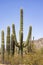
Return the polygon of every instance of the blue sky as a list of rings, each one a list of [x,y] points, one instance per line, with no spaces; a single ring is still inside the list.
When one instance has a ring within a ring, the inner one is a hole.
[[[24,40],[26,40],[28,34],[29,26],[32,25],[32,38],[34,35],[35,39],[37,39],[43,37],[43,0],[0,0],[0,40],[1,38],[1,30],[4,30],[5,34],[5,38],[6,36],[7,30],[7,26],[11,26],[9,27],[11,28],[13,23],[15,24],[16,33],[17,39],[18,41],[19,39],[19,35],[20,21],[20,9],[22,8],[24,13],[23,16],[24,16],[23,19],[24,27],[23,25],[24,31]],[[11,29],[11,30],[12,30],[13,29]]]

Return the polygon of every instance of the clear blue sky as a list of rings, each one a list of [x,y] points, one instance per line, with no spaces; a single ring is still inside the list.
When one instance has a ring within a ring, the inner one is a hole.
[[[37,39],[43,37],[43,0],[0,0],[0,40],[1,38],[1,30],[4,30],[5,34],[5,36],[6,38],[7,26],[11,26],[9,27],[11,28],[13,22],[15,24],[16,30],[17,39],[19,40],[19,35],[20,21],[20,9],[23,8],[24,16],[23,14],[24,18],[23,16],[24,20],[23,19],[24,23],[24,40],[26,40],[28,34],[29,26],[32,25],[32,38],[34,35],[35,39]]]

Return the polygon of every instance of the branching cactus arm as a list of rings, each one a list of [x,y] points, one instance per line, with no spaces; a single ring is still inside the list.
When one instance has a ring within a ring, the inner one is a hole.
[[[19,45],[17,41],[16,35],[15,26],[16,25],[12,24],[12,30],[13,38],[15,42],[15,44],[18,48],[19,46]]]
[[[30,39],[31,41],[32,31],[32,26],[30,26],[29,29],[28,35],[27,39],[25,43],[27,43],[22,47],[24,47],[28,46]]]

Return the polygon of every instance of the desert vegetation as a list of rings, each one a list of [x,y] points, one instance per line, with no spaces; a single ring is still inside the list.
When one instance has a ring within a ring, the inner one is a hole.
[[[17,40],[15,28],[15,24],[12,24],[12,33],[10,36],[10,26],[7,27],[7,31],[6,42],[6,47],[5,49],[5,45],[4,41],[5,43],[4,36],[4,32],[2,29],[1,36],[1,52],[0,56],[1,60],[0,63],[4,64],[17,65],[22,65],[20,64],[24,65],[22,64],[27,65],[43,65],[43,48],[42,48],[38,50],[36,50],[35,46],[32,41],[31,43],[32,40],[31,38],[32,36],[32,26],[29,27],[29,30],[28,35],[26,41],[23,41],[23,9],[21,9],[20,12],[20,24],[19,37],[19,43]]]

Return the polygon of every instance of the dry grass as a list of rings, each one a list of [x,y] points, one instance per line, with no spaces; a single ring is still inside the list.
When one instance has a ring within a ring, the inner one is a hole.
[[[24,64],[28,65],[26,64],[31,65],[43,65],[43,54],[34,53],[33,53],[26,54],[28,55],[25,54],[22,59],[20,55],[15,55],[12,57],[10,57],[10,61],[12,65],[17,64],[15,65]]]
[[[38,50],[37,53],[31,53],[31,52],[27,54],[24,54],[23,57],[23,59],[19,53],[19,55],[15,54],[14,56],[9,55],[9,57],[8,59],[8,55],[5,54],[5,58],[4,59],[5,63],[10,63],[12,65],[21,65],[19,64],[26,65],[43,65],[43,53],[40,53]]]

